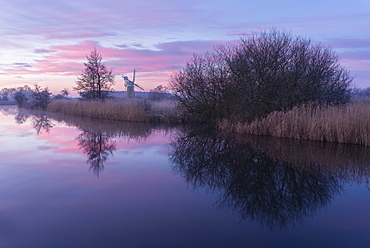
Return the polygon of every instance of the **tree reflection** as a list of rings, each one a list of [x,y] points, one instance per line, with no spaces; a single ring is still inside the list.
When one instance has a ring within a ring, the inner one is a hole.
[[[20,111],[15,115],[15,120],[17,124],[22,124],[27,121],[27,120],[29,116],[29,115],[26,114]]]
[[[115,141],[110,136],[105,133],[96,133],[84,130],[80,134],[78,137],[78,144],[79,146],[87,156],[87,162],[90,163],[90,168],[97,177],[104,169],[104,164],[109,156],[114,154],[113,153],[116,149]]]
[[[113,121],[70,116],[61,117],[60,115],[52,115],[54,119],[65,122],[69,125],[78,127],[81,132],[77,138],[79,147],[87,157],[87,161],[90,165],[90,170],[92,170],[95,175],[99,176],[104,171],[104,165],[117,148],[116,147],[116,140],[122,138],[133,139],[137,140],[144,139],[150,135],[151,130],[148,126],[135,123]]]
[[[87,157],[87,161],[90,165],[90,170],[98,176],[102,173],[105,164],[116,149],[116,141],[124,139],[129,140],[135,140],[137,143],[145,140],[158,128],[165,131],[168,127],[162,126],[157,126],[147,123],[142,123],[115,121],[89,118],[76,116],[70,116],[57,113],[45,112],[31,110],[19,109],[19,110],[15,117],[15,123],[22,124],[29,120],[38,134],[50,131],[54,125],[53,121],[77,128],[80,132],[77,137],[78,145],[81,150]]]
[[[113,156],[113,154],[116,149],[116,140],[123,138],[132,139],[138,141],[142,139],[146,139],[151,133],[153,129],[147,124],[115,121],[71,116],[63,116],[56,114],[50,114],[55,119],[67,123],[68,125],[75,126],[81,131],[77,138],[79,147],[87,157],[87,161],[90,165],[90,169],[94,174],[98,176],[103,172],[105,164],[110,156]]]
[[[323,207],[331,203],[334,197],[342,192],[344,184],[351,179],[349,175],[353,175],[353,159],[349,158],[347,166],[331,164],[328,156],[321,160],[315,159],[315,154],[310,146],[309,154],[304,155],[305,146],[301,145],[302,151],[297,151],[300,146],[294,145],[296,157],[287,150],[283,150],[284,145],[276,139],[267,146],[259,143],[261,139],[252,138],[241,140],[234,137],[222,137],[202,131],[188,131],[177,134],[172,145],[171,159],[173,166],[173,170],[182,175],[188,184],[195,188],[204,187],[220,193],[216,206],[223,209],[227,208],[240,215],[241,219],[249,219],[269,228],[282,228],[300,223],[306,218],[314,215]],[[368,169],[362,170],[356,167],[357,177],[361,175],[366,177],[369,173]],[[323,153],[322,147],[318,147]]]
[[[44,130],[47,133],[49,133],[51,129],[54,125],[52,122],[52,120],[44,113],[40,113],[37,115],[32,117],[31,122],[36,131],[37,135],[41,134]]]
[[[31,124],[36,131],[36,134],[39,135],[43,132],[49,133],[52,128],[53,128],[54,124],[49,116],[43,111],[31,111],[33,112],[23,110],[21,108],[15,116],[15,120],[17,124],[21,124],[25,123],[30,117]]]

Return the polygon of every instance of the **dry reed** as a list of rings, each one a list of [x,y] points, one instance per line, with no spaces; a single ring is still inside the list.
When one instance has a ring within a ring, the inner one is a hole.
[[[370,146],[370,128],[369,124],[370,112],[370,104],[365,102],[351,103],[341,106],[317,106],[311,105],[296,107],[288,111],[272,112],[265,118],[248,123],[233,123],[227,120],[223,120],[219,124],[220,129],[239,133],[259,135],[269,135],[277,137],[331,142],[340,143],[349,143]]]
[[[149,101],[150,105],[149,115],[150,115],[152,120],[158,118],[163,122],[171,123],[175,122],[179,122],[181,118],[181,114],[178,107],[178,101],[174,100],[164,100],[160,101]]]
[[[171,102],[164,102],[160,105],[159,103],[149,101],[142,99],[116,99],[102,102],[98,101],[61,100],[55,100],[49,104],[47,110],[51,112],[57,112],[69,115],[81,116],[94,118],[115,120],[124,121],[147,122],[155,121],[160,122],[169,122],[169,120],[174,121],[178,115],[175,108],[175,104]]]

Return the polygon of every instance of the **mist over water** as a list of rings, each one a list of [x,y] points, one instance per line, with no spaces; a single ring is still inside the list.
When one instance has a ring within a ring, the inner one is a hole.
[[[369,178],[370,149],[360,146],[278,139],[267,137],[218,135],[208,130],[180,127],[174,128],[144,123],[114,122],[19,109],[13,106],[0,106],[0,141],[2,145],[0,152],[0,247],[334,247],[367,247],[369,243],[370,219],[368,208],[370,204]]]

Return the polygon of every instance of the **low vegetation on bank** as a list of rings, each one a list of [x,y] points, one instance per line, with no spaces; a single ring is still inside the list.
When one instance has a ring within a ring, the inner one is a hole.
[[[370,146],[370,130],[369,125],[370,105],[366,103],[351,103],[351,98],[355,93],[352,87],[352,77],[347,69],[340,64],[338,55],[330,48],[315,43],[310,39],[293,35],[286,32],[273,30],[242,37],[239,43],[228,44],[216,47],[213,52],[208,52],[202,55],[195,54],[182,70],[172,75],[170,82],[171,88],[183,108],[185,117],[194,122],[207,123],[215,125],[221,130],[256,135],[269,135],[279,137],[365,145]]]
[[[177,123],[181,122],[180,114],[177,105],[177,101],[172,100],[152,101],[145,99],[110,99],[112,100],[100,101],[63,100],[55,100],[50,103],[47,108],[47,111],[63,113],[69,115],[81,116],[94,118],[115,120],[124,121],[147,122]]]
[[[263,135],[268,135],[277,137],[331,142],[357,144],[370,146],[370,102],[361,101],[363,102],[351,103],[339,106],[316,106],[312,104],[296,107],[287,111],[276,111],[271,113],[264,118],[255,120],[251,122],[235,122],[225,119],[218,124],[219,130],[228,131],[244,134]]]

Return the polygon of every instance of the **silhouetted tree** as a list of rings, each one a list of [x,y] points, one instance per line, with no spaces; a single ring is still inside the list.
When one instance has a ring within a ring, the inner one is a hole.
[[[293,36],[289,33],[272,30],[241,38],[238,44],[229,44],[216,48],[214,52],[203,55],[195,55],[180,72],[174,73],[171,78],[171,87],[184,108],[187,115],[195,120],[206,122],[216,121],[223,118],[236,118],[240,121],[252,119],[263,116],[273,111],[287,109],[310,102],[315,102],[319,104],[340,104],[348,102],[350,98],[350,86],[352,79],[347,70],[340,65],[338,57],[331,49],[315,44],[309,39]]]
[[[102,54],[101,56],[95,48],[90,54],[90,56],[86,56],[88,62],[83,64],[86,66],[81,75],[76,82],[77,86],[73,88],[80,94],[83,100],[104,100],[110,97],[109,91],[111,91],[114,84],[114,76],[111,69],[108,69],[102,62]]]
[[[50,93],[48,88],[47,87],[43,89],[39,86],[40,85],[35,84],[33,93],[32,93],[30,98],[29,101],[30,106],[28,107],[35,109],[46,109],[48,104],[51,102],[51,93]]]
[[[25,107],[26,104],[28,100],[28,98],[24,92],[20,91],[19,90],[16,94],[15,92],[14,98],[17,103],[18,107]]]

